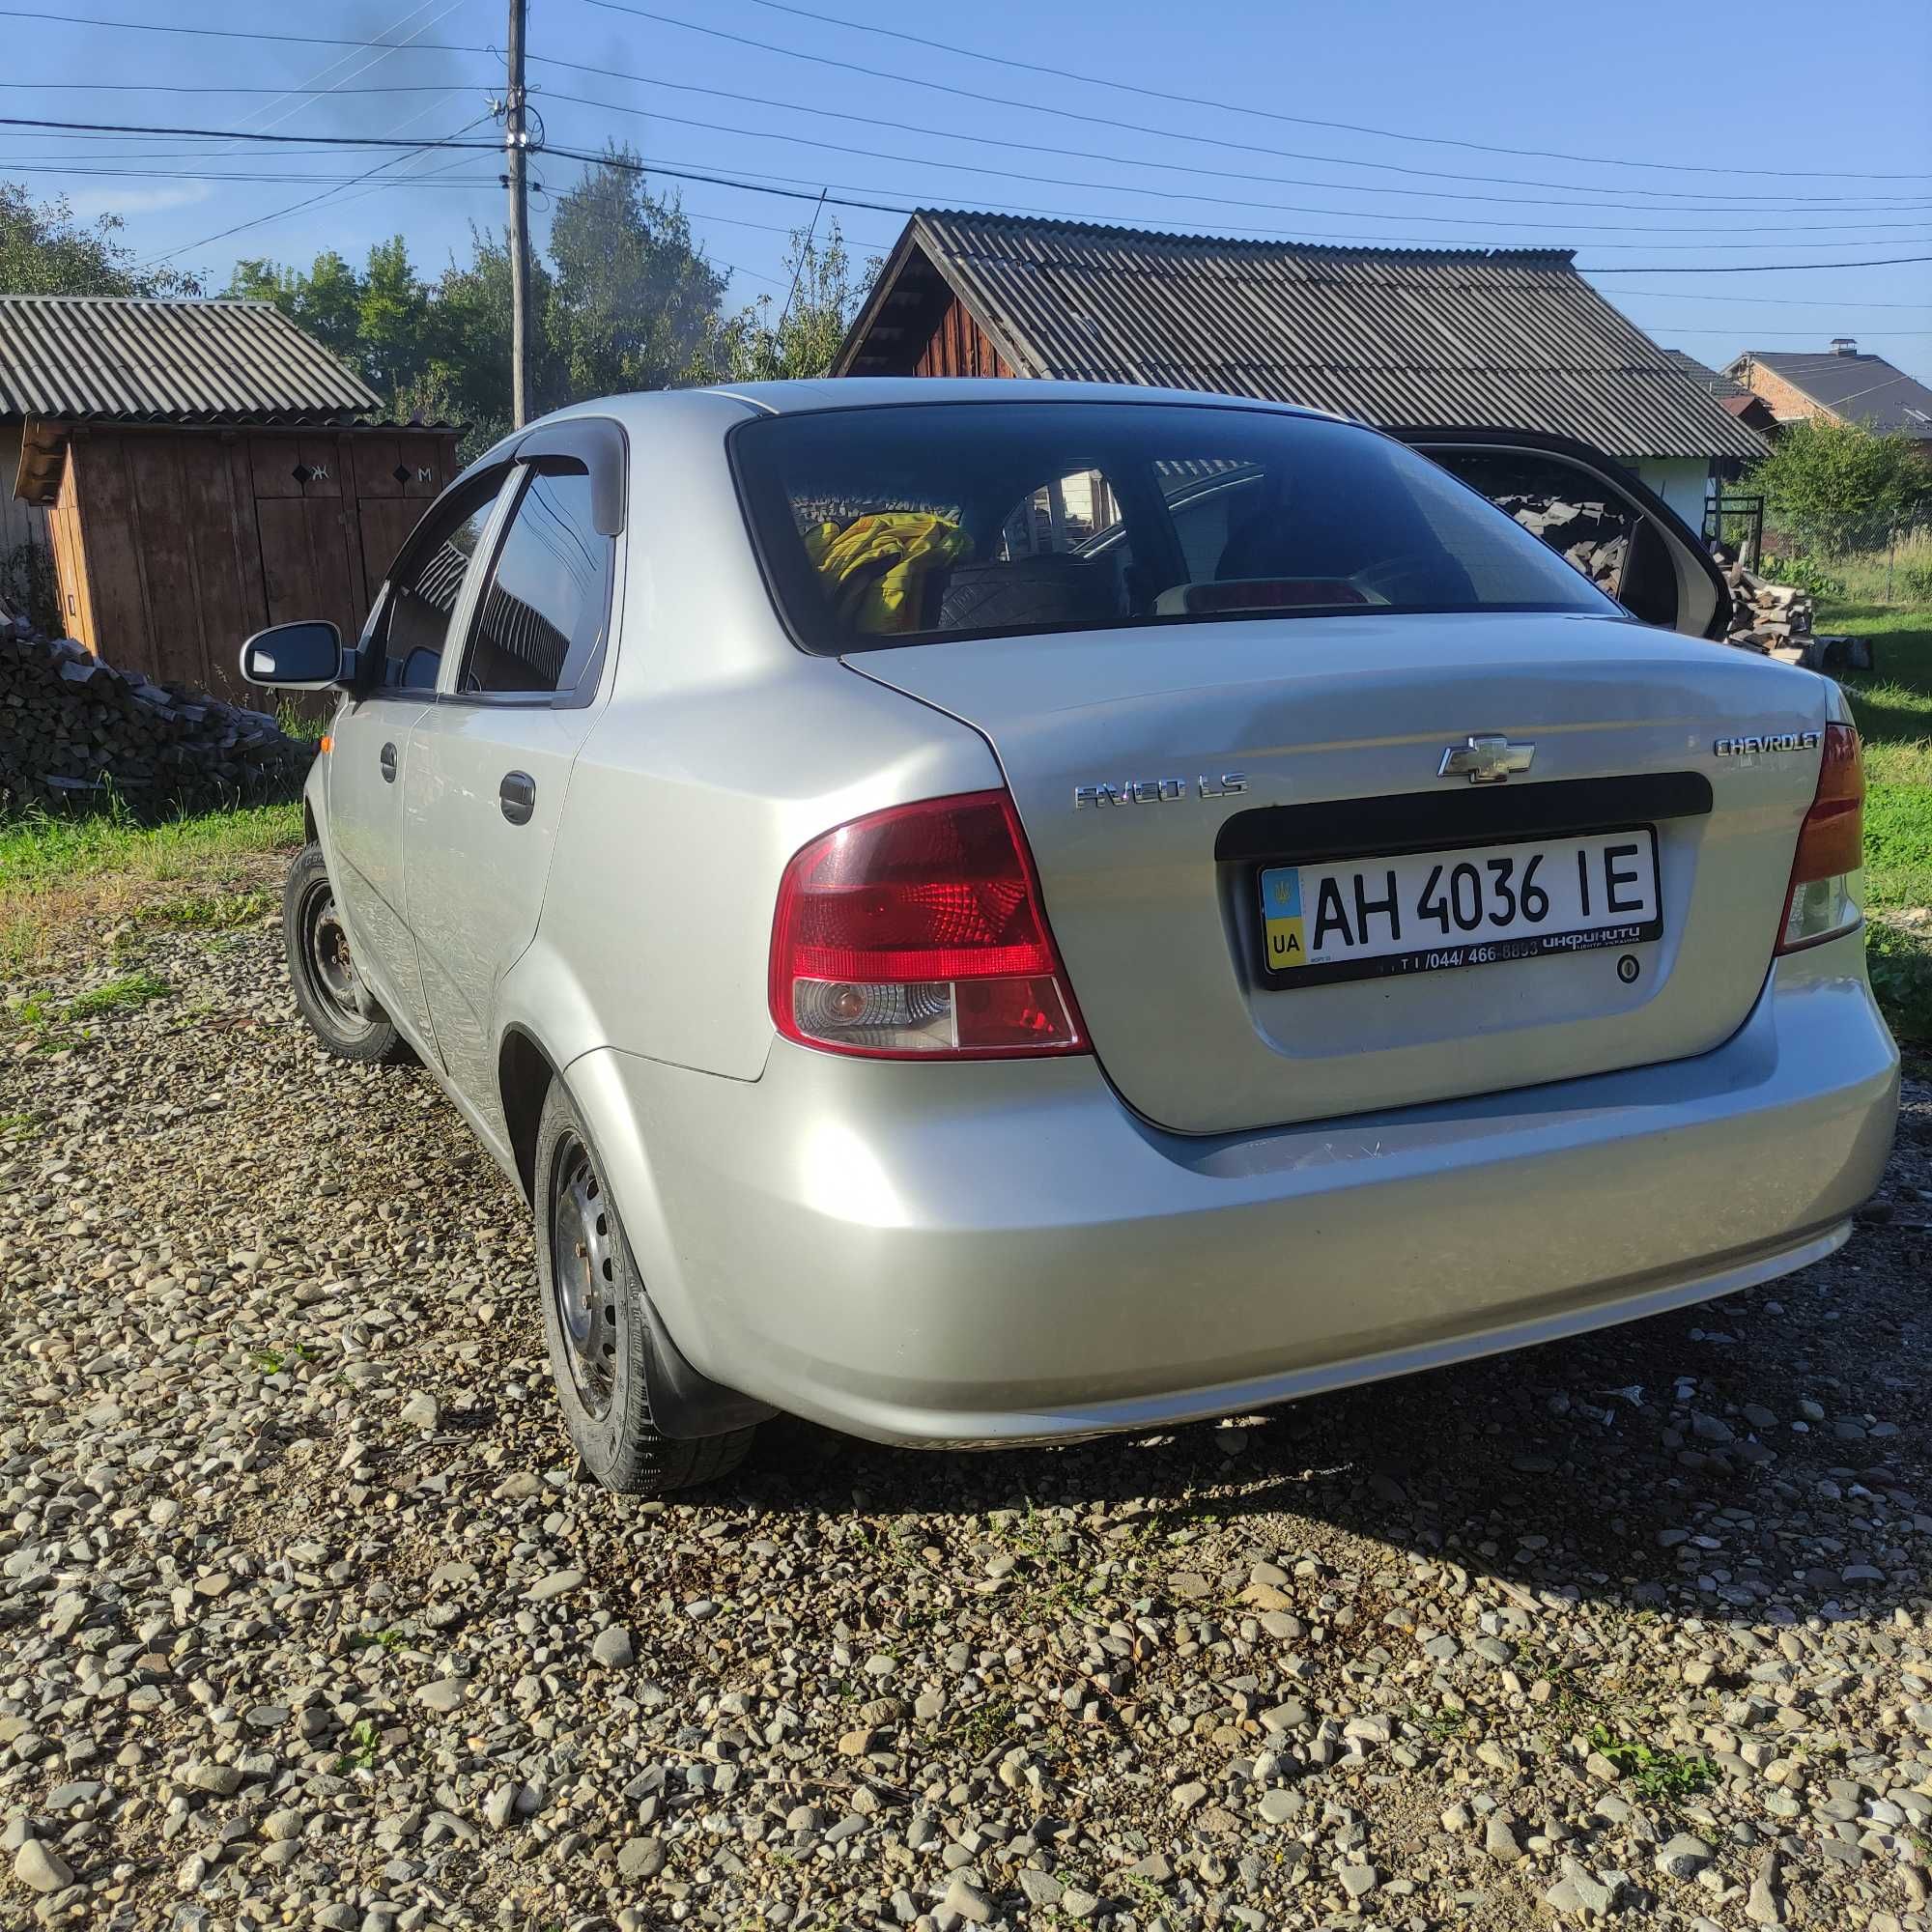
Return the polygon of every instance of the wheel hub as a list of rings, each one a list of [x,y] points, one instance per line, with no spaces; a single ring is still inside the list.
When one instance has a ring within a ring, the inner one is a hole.
[[[617,1279],[614,1234],[599,1179],[581,1142],[571,1136],[560,1150],[554,1170],[551,1223],[553,1294],[576,1395],[589,1415],[600,1420],[609,1412],[615,1389],[617,1325],[616,1313]]]
[[[311,981],[319,995],[348,1026],[365,1028],[369,1022],[361,1005],[361,982],[355,964],[350,939],[330,894],[324,888],[311,898],[305,922],[305,952]]]

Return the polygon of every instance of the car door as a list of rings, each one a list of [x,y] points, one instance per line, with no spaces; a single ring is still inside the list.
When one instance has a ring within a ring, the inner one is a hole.
[[[414,725],[433,703],[443,652],[452,636],[505,475],[503,468],[458,483],[424,518],[404,547],[363,630],[356,688],[330,724],[326,797],[331,879],[355,950],[358,970],[376,997],[418,1047],[429,1047],[427,1009],[406,910],[403,849],[407,762]]]
[[[408,858],[407,901],[431,1024],[449,1081],[491,1128],[501,1129],[494,1014],[496,987],[534,936],[571,768],[591,724],[612,619],[622,469],[622,437],[613,424],[582,419],[545,428],[520,444],[491,558],[466,620],[463,649],[444,664],[438,697],[412,724],[405,781]]]
[[[1731,626],[1732,597],[1722,573],[1702,540],[1672,508],[1624,467],[1590,445],[1565,438],[1513,429],[1398,428],[1389,432],[1435,460],[1533,530],[1644,622],[1700,637],[1722,638]]]

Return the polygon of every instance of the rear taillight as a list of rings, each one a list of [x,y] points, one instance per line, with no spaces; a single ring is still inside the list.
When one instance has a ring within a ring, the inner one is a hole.
[[[1862,914],[1852,893],[1852,880],[1862,865],[1862,807],[1864,784],[1860,742],[1856,730],[1848,724],[1833,723],[1826,725],[1818,784],[1813,802],[1801,828],[1776,952],[1795,952],[1854,929]]]
[[[997,790],[920,802],[858,818],[812,840],[789,862],[780,884],[771,954],[770,1004],[779,1032],[793,1040],[844,1053],[895,1057],[1005,1057],[1087,1051],[1081,1021],[1052,941],[1026,842],[1009,794]]]

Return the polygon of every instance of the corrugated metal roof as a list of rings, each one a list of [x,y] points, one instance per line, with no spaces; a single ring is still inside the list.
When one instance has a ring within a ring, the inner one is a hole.
[[[1932,390],[1874,354],[1792,353],[1747,351],[1733,368],[1753,360],[1796,388],[1810,400],[1848,421],[1862,422],[1882,432],[1901,431],[1916,438],[1932,439]]]
[[[77,421],[185,422],[261,424],[343,422],[383,413],[383,399],[270,302],[237,299],[196,300],[97,297],[0,296],[0,420],[33,416]]]
[[[921,252],[1023,375],[1208,390],[1301,403],[1383,426],[1521,428],[1574,437],[1618,456],[1760,456],[1764,441],[1688,382],[1666,355],[1577,272],[1567,249],[1401,250],[1241,241],[950,211],[918,211],[886,273]],[[877,298],[863,311],[834,368],[839,374],[888,373],[866,340],[885,313]]]
[[[1721,402],[1751,398],[1752,391],[1729,376],[1721,374],[1682,351],[1666,349],[1665,354],[1671,362],[1698,386]]]

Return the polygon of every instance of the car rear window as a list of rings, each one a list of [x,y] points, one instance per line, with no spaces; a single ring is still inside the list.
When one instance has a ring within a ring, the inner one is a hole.
[[[733,430],[729,443],[754,536],[781,611],[802,643],[824,653],[974,636],[1320,615],[1498,611],[1615,613],[1618,607],[1527,531],[1427,459],[1380,435],[1331,419],[1187,404],[993,402],[885,405],[761,417]]]

